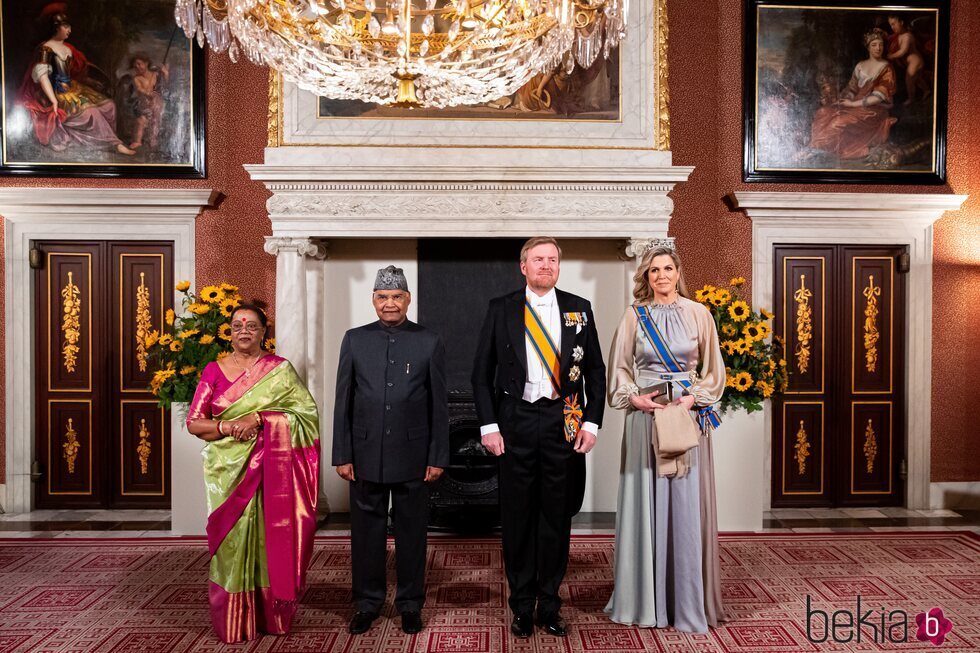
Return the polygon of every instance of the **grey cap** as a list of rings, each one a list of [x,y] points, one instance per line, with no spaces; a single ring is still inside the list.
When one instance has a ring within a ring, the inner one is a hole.
[[[374,291],[383,290],[400,290],[408,292],[408,285],[403,269],[390,265],[388,267],[378,270],[374,286]]]

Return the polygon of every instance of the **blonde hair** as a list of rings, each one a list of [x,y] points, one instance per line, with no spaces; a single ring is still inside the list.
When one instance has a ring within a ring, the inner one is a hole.
[[[557,249],[559,261],[561,261],[562,251],[555,238],[546,236],[536,236],[527,240],[522,247],[520,254],[520,260],[522,263],[526,262],[528,253],[533,248],[543,244],[551,244]]]
[[[651,302],[654,296],[654,291],[648,280],[648,273],[654,259],[659,256],[669,256],[672,260],[678,271],[677,289],[679,294],[686,298],[690,297],[687,288],[682,264],[679,256],[675,250],[665,247],[657,247],[647,251],[642,257],[633,279],[635,283],[633,294],[637,304],[645,304]]]

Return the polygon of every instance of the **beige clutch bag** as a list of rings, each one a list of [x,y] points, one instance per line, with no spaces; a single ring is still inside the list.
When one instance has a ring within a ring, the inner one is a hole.
[[[700,433],[688,410],[677,404],[671,404],[663,409],[656,411],[655,416],[657,442],[655,443],[662,457],[671,458],[678,456],[697,446],[699,442]]]

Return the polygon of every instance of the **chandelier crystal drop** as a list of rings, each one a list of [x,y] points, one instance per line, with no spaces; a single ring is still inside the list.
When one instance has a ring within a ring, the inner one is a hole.
[[[269,66],[302,88],[320,96],[398,106],[444,107],[484,103],[515,93],[536,74],[591,66],[600,53],[606,58],[625,36],[629,0],[177,0],[175,14],[178,25],[203,47],[207,43],[215,52],[227,51],[232,62],[242,53],[255,64]]]

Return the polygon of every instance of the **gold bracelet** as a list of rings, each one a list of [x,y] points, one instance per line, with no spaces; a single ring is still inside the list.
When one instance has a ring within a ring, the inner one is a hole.
[[[223,421],[221,420],[215,420],[217,423],[217,431],[219,435],[225,436],[227,434],[224,434],[221,427],[222,427]]]

